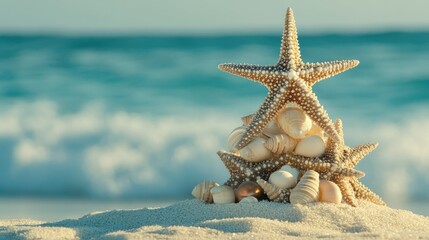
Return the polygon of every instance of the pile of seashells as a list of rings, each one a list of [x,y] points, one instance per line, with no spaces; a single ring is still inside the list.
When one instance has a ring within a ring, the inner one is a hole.
[[[245,181],[239,185],[237,189],[211,181],[205,181],[195,186],[192,192],[193,196],[207,203],[223,204],[226,203],[254,203],[263,200],[278,201],[281,189],[292,189],[290,192],[290,203],[295,204],[303,204],[318,201],[334,203],[340,203],[342,199],[342,195],[339,187],[333,182],[325,180],[319,180],[319,174],[312,170],[306,171],[297,183],[297,177],[284,170],[279,170],[272,173],[267,181],[260,179],[255,182],[249,181]],[[279,155],[288,152],[292,152],[298,155],[310,157],[320,157],[325,151],[327,138],[324,132],[315,124],[311,120],[304,111],[294,104],[288,104],[267,126],[263,131],[263,133],[246,146],[235,152],[239,156],[248,162],[255,163],[270,159],[275,155]],[[243,125],[233,130],[229,136],[227,146],[230,151],[234,151],[234,147],[241,138],[245,131],[247,126],[252,120],[255,114],[251,114],[242,118]]]

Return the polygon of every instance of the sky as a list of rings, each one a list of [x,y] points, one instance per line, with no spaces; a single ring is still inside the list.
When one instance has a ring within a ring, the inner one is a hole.
[[[254,33],[275,32],[282,27],[285,10],[289,6],[293,8],[300,32],[356,32],[429,30],[428,0],[409,0],[405,1],[389,0],[364,0],[356,1],[334,0],[299,0],[289,1],[271,0],[267,1],[255,0],[182,0],[178,1],[154,0],[129,0],[125,1],[115,0],[37,0],[0,0],[0,33],[45,33],[80,34],[139,34],[143,33],[180,34]]]

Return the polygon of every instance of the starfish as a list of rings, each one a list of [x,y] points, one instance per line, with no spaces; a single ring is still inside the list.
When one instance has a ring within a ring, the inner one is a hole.
[[[240,140],[235,146],[235,150],[239,150],[245,146],[261,133],[264,128],[278,113],[287,103],[294,103],[300,106],[316,124],[324,130],[335,142],[339,142],[340,138],[336,132],[332,122],[323,107],[319,102],[316,95],[312,91],[312,85],[321,80],[345,71],[358,65],[360,61],[354,60],[347,60],[316,63],[304,63],[301,58],[296,27],[292,9],[288,7],[285,20],[285,25],[281,45],[279,61],[276,65],[270,66],[263,66],[243,64],[222,64],[218,67],[224,71],[258,82],[266,86],[269,91],[268,95],[257,112]]]
[[[226,181],[224,185],[228,185],[235,189],[244,181],[251,181],[255,182],[260,179],[268,181],[269,176],[274,172],[278,170],[282,167],[287,163],[286,159],[278,159],[274,161],[270,159],[259,162],[249,162],[244,159],[235,153],[232,153],[224,151],[218,151],[217,153],[225,165],[228,170],[230,174],[230,178]]]
[[[341,138],[341,143],[337,143],[328,137],[327,148],[324,154],[320,157],[313,158],[296,155],[292,153],[286,153],[275,158],[271,161],[279,161],[283,162],[287,159],[286,164],[300,171],[314,170],[319,173],[321,179],[329,180],[335,182],[339,187],[343,196],[343,200],[348,204],[352,206],[357,206],[356,198],[367,200],[380,205],[386,205],[384,201],[376,194],[359,182],[358,179],[366,175],[362,172],[352,168],[362,159],[376,148],[378,144],[376,143],[365,144],[352,148],[344,145],[344,141],[342,129],[342,124],[341,120],[337,120],[335,123],[336,130]]]

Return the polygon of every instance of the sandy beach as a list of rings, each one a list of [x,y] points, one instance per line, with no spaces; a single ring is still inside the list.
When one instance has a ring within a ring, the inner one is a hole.
[[[242,239],[251,237],[255,239],[278,239],[293,238],[312,239],[319,238],[342,239],[364,239],[371,238],[394,239],[429,239],[429,218],[403,210],[397,210],[363,201],[359,201],[359,207],[354,208],[344,204],[313,203],[306,205],[295,205],[266,202],[261,202],[254,204],[206,204],[196,200],[185,200],[163,208],[147,208],[131,210],[119,210],[90,213],[78,219],[67,219],[57,222],[50,223],[33,220],[0,220],[0,239],[169,239]]]

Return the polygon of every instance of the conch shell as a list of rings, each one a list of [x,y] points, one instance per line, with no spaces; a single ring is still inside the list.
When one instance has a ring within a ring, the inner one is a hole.
[[[277,115],[277,120],[278,124],[283,131],[293,138],[297,139],[301,139],[305,137],[305,135],[309,132],[312,127],[312,122],[310,118],[306,114],[303,110],[297,107],[289,107],[280,112],[278,116]]]
[[[296,186],[291,192],[290,198],[290,202],[293,204],[304,204],[312,202],[317,201],[318,197],[319,187],[319,173],[316,172],[312,170],[308,170],[302,177],[300,181]]]
[[[230,133],[230,134],[227,141],[227,148],[231,151],[233,150],[235,146],[241,138],[245,132],[246,131],[246,127],[245,126],[241,126],[236,128]]]
[[[272,152],[265,147],[266,139],[261,137],[256,137],[253,141],[243,148],[239,150],[238,151],[237,153],[244,159],[250,162],[258,162],[266,160],[272,157]]]
[[[219,184],[213,181],[203,181],[203,182],[195,186],[192,192],[192,195],[198,199],[199,199],[207,203],[212,203],[213,201],[213,197],[211,193],[210,192],[211,189],[216,186],[219,186]]]
[[[293,151],[298,141],[294,139],[285,134],[278,134],[268,139],[265,144],[265,147],[271,151],[275,154],[282,154],[284,153]]]
[[[310,135],[301,140],[296,146],[294,151],[295,153],[296,154],[308,157],[320,157],[325,151],[325,147],[326,149],[325,143],[321,137],[314,135]]]
[[[241,118],[243,125],[244,126],[245,126],[249,125],[251,121],[252,121],[254,116],[255,116],[255,114],[252,114],[245,116]]]
[[[280,202],[281,191],[282,189],[262,179],[258,179],[257,182],[262,188],[267,195],[269,199],[270,200],[276,202]]]

